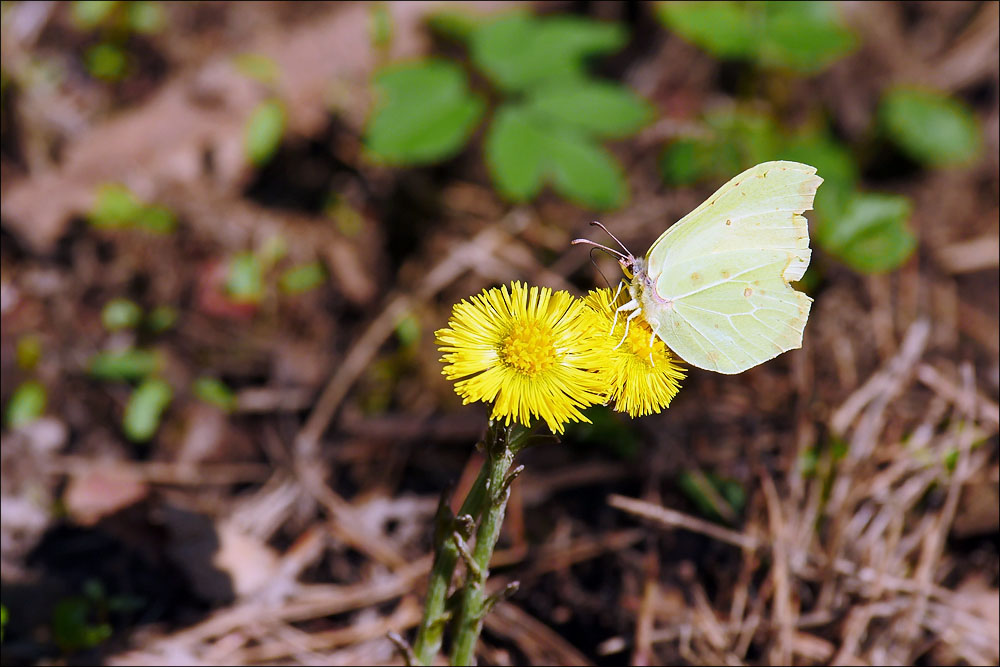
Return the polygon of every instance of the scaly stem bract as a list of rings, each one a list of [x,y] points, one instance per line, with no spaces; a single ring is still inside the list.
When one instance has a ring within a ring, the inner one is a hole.
[[[476,647],[486,611],[484,604],[484,593],[490,561],[499,536],[509,496],[509,481],[508,476],[515,454],[528,435],[528,430],[520,426],[505,427],[491,424],[490,432],[487,438],[487,453],[489,458],[484,467],[488,469],[485,488],[485,504],[472,556],[478,568],[467,568],[466,579],[460,595],[461,601],[459,616],[455,623],[456,634],[450,660],[452,665],[471,665],[474,661]]]
[[[414,654],[419,665],[431,665],[441,646],[443,633],[448,620],[445,609],[449,587],[455,567],[459,558],[458,546],[452,536],[457,527],[445,498],[443,498],[435,520],[435,530],[434,545],[436,552],[428,586],[423,617],[419,628],[414,646]],[[476,518],[481,512],[486,496],[486,481],[489,467],[485,462],[474,485],[470,490],[459,511],[459,516],[466,515]]]

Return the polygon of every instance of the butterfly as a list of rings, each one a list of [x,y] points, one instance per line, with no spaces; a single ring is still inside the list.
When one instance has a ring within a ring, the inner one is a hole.
[[[810,165],[787,161],[762,162],[734,177],[694,210],[666,230],[651,246],[645,257],[635,257],[604,226],[599,224],[626,252],[621,252],[581,238],[572,242],[598,246],[616,256],[626,276],[630,300],[616,310],[626,318],[626,335],[629,322],[641,314],[652,330],[676,355],[693,366],[726,374],[736,374],[800,346],[813,299],[788,284],[802,278],[810,260],[808,228],[803,212],[812,208],[815,192],[823,180]]]

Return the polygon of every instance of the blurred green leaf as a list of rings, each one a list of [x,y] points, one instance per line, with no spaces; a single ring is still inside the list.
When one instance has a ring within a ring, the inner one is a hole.
[[[427,20],[429,28],[436,33],[453,40],[460,41],[467,41],[472,35],[484,22],[484,18],[462,11],[449,11],[445,10],[432,13]]]
[[[178,313],[176,309],[168,305],[162,305],[154,308],[148,315],[146,321],[147,328],[154,333],[161,333],[173,327],[178,318]]]
[[[9,428],[17,428],[29,424],[39,417],[44,413],[47,402],[47,392],[45,386],[35,380],[29,380],[22,383],[15,391],[9,400],[5,414],[5,422]]]
[[[587,207],[600,210],[613,208],[623,205],[627,196],[627,186],[623,170],[612,155],[599,144],[573,132],[554,132],[547,137],[545,147],[549,152],[548,159],[551,163],[552,179],[555,190],[567,198]]]
[[[101,318],[103,326],[110,331],[114,331],[134,327],[139,323],[142,317],[142,309],[136,304],[130,300],[123,298],[118,298],[112,300],[105,304],[101,314]]]
[[[61,650],[70,653],[98,646],[111,637],[112,629],[110,625],[106,623],[91,624],[91,618],[93,611],[93,605],[88,599],[82,596],[75,596],[59,600],[53,609],[52,624],[53,637]]]
[[[627,88],[608,82],[579,80],[562,83],[557,83],[532,91],[527,100],[526,107],[531,112],[550,117],[555,122],[575,127],[588,134],[603,138],[625,137],[633,134],[651,119],[653,111],[649,104]]]
[[[541,191],[545,171],[545,129],[537,126],[523,107],[507,104],[499,108],[487,133],[484,146],[486,161],[494,183],[501,194],[512,201],[526,201],[536,196]]]
[[[563,128],[522,106],[506,105],[499,110],[486,138],[486,159],[495,183],[500,193],[515,201],[526,200],[538,194],[544,182],[550,182],[560,194],[583,205],[597,209],[606,209],[621,205],[626,198],[627,188],[622,170],[611,154],[582,133]]]
[[[135,0],[127,4],[127,18],[129,27],[136,32],[144,34],[153,34],[159,32],[165,26],[166,20],[164,9],[160,2],[149,0]]]
[[[176,218],[171,210],[163,206],[151,205],[142,208],[135,220],[135,225],[151,232],[161,234],[168,234],[174,231],[176,227]]]
[[[129,189],[119,184],[110,183],[101,185],[98,189],[95,204],[88,216],[90,223],[98,227],[117,228],[129,226],[141,215],[144,205]]]
[[[119,80],[126,75],[128,66],[128,57],[124,50],[112,43],[104,42],[90,47],[85,54],[84,58],[87,70],[95,78],[111,82]]]
[[[252,112],[245,127],[244,142],[246,154],[251,163],[256,166],[261,166],[267,163],[273,156],[281,142],[284,133],[286,121],[286,112],[281,102],[275,99],[271,99],[261,102]]]
[[[410,164],[423,164],[435,162],[452,156],[462,148],[481,117],[485,106],[483,100],[469,91],[465,75],[457,65],[447,61],[432,59],[383,68],[376,76],[374,82],[380,98],[368,123],[365,135],[366,145],[374,156],[389,163]]]
[[[267,237],[265,241],[261,243],[255,254],[256,254],[260,262],[262,270],[268,270],[280,261],[288,253],[288,245],[286,239],[280,234],[276,233]]]
[[[850,51],[856,45],[854,35],[842,24],[835,3],[818,1],[802,2],[773,1],[757,2],[664,2],[659,5],[658,16],[661,22],[680,36],[720,58],[752,60],[766,66],[783,67],[806,73],[818,71]]]
[[[305,292],[321,285],[326,279],[326,270],[320,262],[313,262],[290,268],[279,277],[279,286],[282,291],[289,294],[295,294]]]
[[[252,253],[246,252],[235,255],[229,262],[225,286],[227,294],[237,303],[258,303],[263,295],[263,271],[259,259]]]
[[[420,322],[416,316],[411,313],[401,318],[397,323],[395,331],[398,340],[405,348],[413,345],[419,341],[421,330]]]
[[[662,178],[669,184],[676,185],[690,185],[702,179],[710,169],[709,163],[711,159],[710,155],[712,148],[711,144],[703,140],[690,137],[682,137],[670,143],[664,150],[659,161],[659,166]]]
[[[5,605],[0,604],[0,641],[2,641],[5,635],[5,631],[9,618],[9,614],[7,609]]]
[[[41,358],[42,352],[42,347],[41,342],[38,336],[34,334],[26,334],[19,338],[16,345],[15,358],[19,367],[25,370],[31,370],[37,365]]]
[[[280,75],[280,71],[279,67],[275,61],[268,57],[260,54],[252,53],[242,53],[233,57],[233,62],[237,70],[246,76],[265,84],[271,84],[277,81]]]
[[[567,424],[564,440],[600,449],[624,460],[634,460],[640,449],[640,441],[621,413],[617,413],[606,406],[597,405],[587,408],[584,413],[591,423],[577,422]]]
[[[737,173],[753,165],[776,158],[780,149],[782,138],[776,125],[769,115],[738,109],[727,109],[708,113],[704,119],[706,130],[701,136],[679,138],[667,146],[660,160],[660,172],[669,184],[684,185],[707,179],[716,180],[727,180]]]
[[[567,15],[539,18],[526,13],[515,12],[484,23],[470,36],[471,56],[476,66],[501,88],[507,90],[523,90],[553,81],[564,82],[584,75],[584,59],[589,56],[617,51],[626,43],[627,35],[622,25]]]
[[[197,379],[194,383],[192,389],[195,396],[201,400],[217,407],[226,412],[231,412],[236,408],[237,402],[236,394],[224,383],[216,378],[204,376]]]
[[[759,59],[762,64],[779,67],[787,67],[794,70],[807,73],[819,71],[853,49],[856,42],[854,35],[842,24],[835,2],[799,1],[772,1],[764,2],[764,31],[759,46]]]
[[[89,30],[97,27],[107,19],[121,3],[117,0],[77,0],[72,3],[72,8],[71,13],[73,21],[79,28]]]
[[[130,349],[121,351],[97,353],[90,361],[89,373],[93,378],[109,381],[132,381],[141,379],[158,370],[161,364],[160,356],[152,351],[136,349]]]
[[[681,472],[678,478],[678,485],[685,494],[698,508],[701,513],[711,518],[734,524],[745,507],[746,493],[740,484],[732,480],[724,480],[713,474],[696,469]]]
[[[936,91],[905,87],[901,87],[887,92],[880,105],[879,114],[881,122],[889,137],[914,159],[933,166],[943,166],[967,163],[977,155],[980,149],[981,135],[977,121],[971,111],[959,101]]]
[[[171,387],[164,380],[157,378],[147,378],[137,387],[133,391],[126,406],[123,418],[123,429],[127,437],[134,442],[144,442],[152,438],[159,426],[160,420],[164,411],[170,404],[173,393]]]
[[[393,34],[393,28],[392,17],[385,2],[377,2],[369,5],[370,11],[370,33],[373,44],[377,47],[383,48],[388,46],[391,42]]]
[[[817,215],[826,219],[831,219],[842,215],[853,196],[858,179],[858,175],[856,163],[847,148],[824,133],[810,133],[792,138],[780,152],[780,158],[800,162],[814,166],[824,180],[816,195],[815,208]]]
[[[750,57],[754,53],[759,39],[751,15],[741,2],[719,1],[664,2],[659,4],[657,14],[662,23],[687,40],[721,58],[733,58]]]
[[[834,219],[822,220],[817,233],[818,239],[823,248],[840,259],[854,270],[865,273],[880,273],[894,270],[906,260],[916,247],[916,238],[907,225],[911,206],[909,200],[904,196],[872,193],[855,193],[842,216]]]

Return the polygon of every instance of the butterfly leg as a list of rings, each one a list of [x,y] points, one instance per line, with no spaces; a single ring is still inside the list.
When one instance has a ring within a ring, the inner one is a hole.
[[[611,301],[611,305],[612,304],[616,303],[619,295],[624,284],[624,281],[620,281],[617,289]],[[615,314],[612,325],[609,335],[614,333],[613,332],[617,322],[618,313],[620,309],[616,309]]]
[[[614,316],[612,327],[609,335],[613,334],[617,321],[618,314],[623,311],[634,311],[639,312],[640,306],[636,299],[632,299],[615,310],[615,318]],[[626,326],[626,336],[627,334],[627,324]]]
[[[658,321],[656,326],[652,331],[649,344],[650,352],[649,356],[651,365],[655,366],[653,358],[652,349],[655,339],[658,334],[660,324]]]
[[[615,350],[623,344],[627,337],[629,328],[630,322],[642,312],[640,308],[636,307],[626,319],[626,326],[624,334],[621,340],[616,346],[611,349]]]

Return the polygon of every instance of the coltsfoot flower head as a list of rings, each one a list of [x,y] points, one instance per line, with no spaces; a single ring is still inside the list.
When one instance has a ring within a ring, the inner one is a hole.
[[[609,399],[614,400],[614,410],[625,412],[634,417],[656,413],[668,406],[678,391],[685,374],[677,359],[660,339],[654,336],[648,324],[640,317],[634,318],[629,325],[626,338],[624,317],[619,316],[615,323],[615,310],[629,298],[627,292],[615,299],[613,290],[608,289],[592,290],[584,301],[600,319],[601,332],[609,343],[606,354],[608,388],[607,393]]]
[[[534,287],[515,282],[511,286],[491,289],[455,305],[447,328],[437,331],[436,336],[445,366],[442,373],[450,380],[456,380],[455,389],[465,402],[484,401],[493,403],[492,418],[529,425],[534,418],[542,418],[553,432],[562,433],[564,424],[570,421],[588,421],[580,409],[606,400],[607,346],[594,311],[566,292]]]

